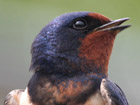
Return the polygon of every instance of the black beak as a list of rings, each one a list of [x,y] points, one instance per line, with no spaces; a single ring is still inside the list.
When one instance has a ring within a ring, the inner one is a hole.
[[[120,18],[122,19],[118,19],[110,22],[101,26],[96,28],[95,30],[94,28],[94,32],[99,31],[116,31],[117,33],[131,26],[132,25],[124,25],[120,26],[121,24],[130,19],[128,18]]]

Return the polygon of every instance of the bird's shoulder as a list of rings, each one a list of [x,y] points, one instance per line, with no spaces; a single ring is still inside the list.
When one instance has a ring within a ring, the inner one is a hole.
[[[6,96],[4,101],[4,105],[35,105],[30,102],[30,98],[28,92],[28,88],[24,89],[26,90],[22,89],[17,89],[13,90]]]
[[[102,81],[100,87],[100,91],[104,101],[106,101],[104,102],[108,104],[106,105],[129,105],[126,98],[124,93],[120,87],[115,83],[114,83],[108,79],[102,79]]]
[[[19,102],[21,95],[24,91],[23,89],[16,89],[14,90],[13,90],[9,93],[8,94],[5,98],[4,105],[19,105]]]

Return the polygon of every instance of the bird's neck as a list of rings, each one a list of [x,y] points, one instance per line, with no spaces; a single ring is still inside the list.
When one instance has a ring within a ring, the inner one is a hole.
[[[92,59],[92,54],[86,55],[85,56],[80,58],[81,55],[75,54],[78,52],[73,53],[72,55],[68,54],[60,54],[58,53],[52,54],[52,51],[49,55],[50,51],[48,54],[41,54],[41,58],[39,54],[37,57],[36,57],[32,59],[32,63],[31,67],[32,67],[34,71],[44,71],[48,74],[57,74],[72,75],[70,76],[76,75],[80,73],[87,73],[85,74],[91,73],[102,74],[107,76],[108,66],[109,58],[105,56],[100,56],[99,59]],[[88,52],[91,53],[93,52]]]
[[[44,71],[49,74],[60,74],[64,75],[73,76],[80,74],[92,74],[92,73],[106,76],[108,75],[104,72],[107,72],[108,68],[108,60],[106,60],[106,61],[102,63],[100,60],[95,62],[93,60],[89,60],[82,58],[78,58],[80,57],[76,55],[70,56],[64,54],[63,56],[62,56],[58,54],[56,55],[58,56],[51,57],[53,56],[48,57],[50,58],[48,59],[42,64],[40,64],[40,70]],[[100,62],[103,64],[99,65],[95,64],[98,62]],[[42,61],[41,61],[39,62],[44,62]],[[103,57],[102,59],[104,59]]]

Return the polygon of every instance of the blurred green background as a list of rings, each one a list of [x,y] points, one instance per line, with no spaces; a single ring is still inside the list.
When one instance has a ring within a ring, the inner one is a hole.
[[[113,50],[109,66],[109,78],[113,81],[117,83],[124,91],[129,101],[130,105],[139,105],[140,97],[139,98],[140,90],[139,92],[140,86],[140,34],[139,36],[140,31],[139,26],[140,28],[140,0],[76,0],[19,0],[0,0],[0,105],[2,105],[4,98],[11,90],[19,88],[25,88],[32,74],[29,70],[30,62],[31,58],[30,51],[30,47],[32,42],[35,37],[44,26],[50,21],[57,16],[67,12],[80,11],[90,11],[100,13],[112,19],[115,19],[129,17],[132,19],[124,24],[131,24],[132,27],[122,32],[117,36]]]

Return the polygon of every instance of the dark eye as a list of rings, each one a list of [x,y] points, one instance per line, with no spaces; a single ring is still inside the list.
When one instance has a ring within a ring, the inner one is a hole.
[[[87,23],[83,20],[78,20],[74,22],[73,27],[76,29],[85,29],[87,27]]]

